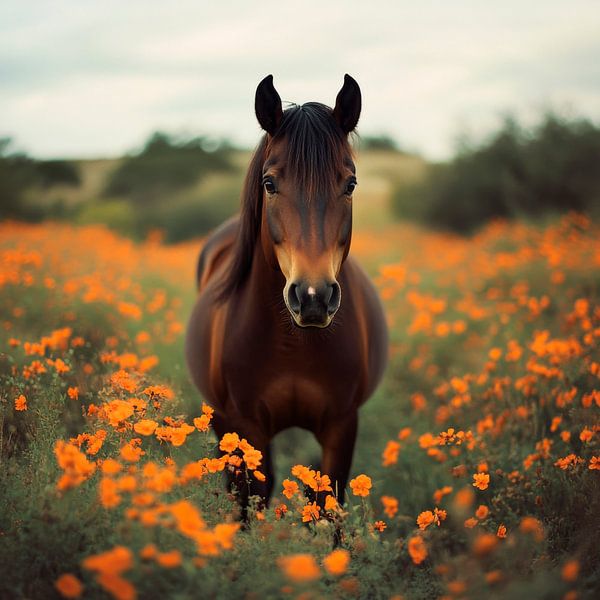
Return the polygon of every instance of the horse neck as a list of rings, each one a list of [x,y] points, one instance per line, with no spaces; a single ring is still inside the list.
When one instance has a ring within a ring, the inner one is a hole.
[[[278,313],[283,306],[283,289],[285,285],[285,277],[279,269],[274,268],[266,259],[262,244],[261,234],[260,229],[254,247],[252,264],[248,278],[247,286],[250,293],[250,301],[262,306],[273,307]]]

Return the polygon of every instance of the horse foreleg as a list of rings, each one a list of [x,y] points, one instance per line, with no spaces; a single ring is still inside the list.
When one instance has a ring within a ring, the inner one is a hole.
[[[229,492],[235,492],[242,511],[242,519],[246,522],[249,500],[253,496],[259,496],[259,509],[267,506],[274,487],[274,478],[272,456],[270,444],[265,437],[259,434],[250,427],[241,425],[237,423],[233,424],[215,413],[213,417],[213,428],[219,439],[226,433],[237,433],[240,438],[246,438],[251,445],[262,453],[262,460],[258,470],[265,475],[265,481],[261,481],[254,475],[254,471],[243,468],[232,471],[227,470],[227,487]]]
[[[339,503],[343,505],[346,486],[351,466],[358,425],[358,414],[354,411],[349,417],[329,423],[316,436],[322,448],[322,462],[321,466],[322,472],[330,476],[333,490],[337,497]]]

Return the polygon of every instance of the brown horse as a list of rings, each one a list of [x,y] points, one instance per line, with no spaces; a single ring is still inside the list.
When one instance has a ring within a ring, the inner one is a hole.
[[[380,301],[366,274],[349,255],[352,223],[352,194],[357,182],[348,135],[358,123],[361,107],[360,86],[347,74],[333,110],[315,101],[284,110],[270,74],[256,89],[255,113],[265,133],[251,161],[242,196],[241,215],[225,223],[209,237],[201,253],[198,268],[198,296],[187,330],[186,357],[193,380],[214,411],[213,426],[219,438],[228,432],[237,432],[263,453],[266,482],[255,481],[240,491],[242,504],[247,505],[248,494],[257,494],[268,503],[274,481],[270,442],[277,433],[294,425],[312,431],[322,448],[321,471],[329,475],[342,503],[357,434],[358,409],[375,390],[386,364],[388,342],[386,324]]]

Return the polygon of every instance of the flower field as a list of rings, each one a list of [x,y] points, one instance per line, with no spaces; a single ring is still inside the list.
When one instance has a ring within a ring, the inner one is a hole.
[[[98,226],[0,224],[0,597],[5,598],[355,598],[593,598],[600,590],[600,225],[573,213],[545,224],[491,223],[472,238],[455,237],[399,223],[354,233],[353,251],[376,281],[386,308],[391,334],[390,361],[384,382],[364,408],[346,504],[338,504],[327,476],[319,472],[314,442],[296,430],[277,441],[278,479],[270,508],[252,507],[248,525],[241,528],[235,498],[225,490],[223,471],[240,470],[249,478],[262,478],[261,453],[232,431],[218,441],[210,430],[211,412],[188,381],[182,350],[185,323],[194,298],[194,270],[201,241],[168,246],[155,234],[139,245]]]

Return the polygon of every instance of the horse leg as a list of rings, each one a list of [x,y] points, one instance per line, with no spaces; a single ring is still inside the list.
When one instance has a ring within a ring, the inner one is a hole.
[[[344,419],[328,423],[316,436],[322,448],[322,472],[330,476],[333,490],[337,497],[339,503],[343,505],[346,486],[351,466],[358,425],[358,412],[354,412]]]
[[[234,472],[227,470],[227,488],[229,492],[237,491],[237,500],[241,507],[243,521],[247,521],[247,511],[250,497],[255,496],[260,497],[259,508],[267,507],[274,485],[274,477],[270,444],[264,437],[248,427],[241,427],[214,413],[212,422],[213,428],[219,440],[227,433],[235,432],[242,438],[246,438],[251,445],[262,453],[262,461],[258,470],[262,472],[266,478],[264,482],[259,480],[254,476],[254,472],[246,469],[239,469]]]

